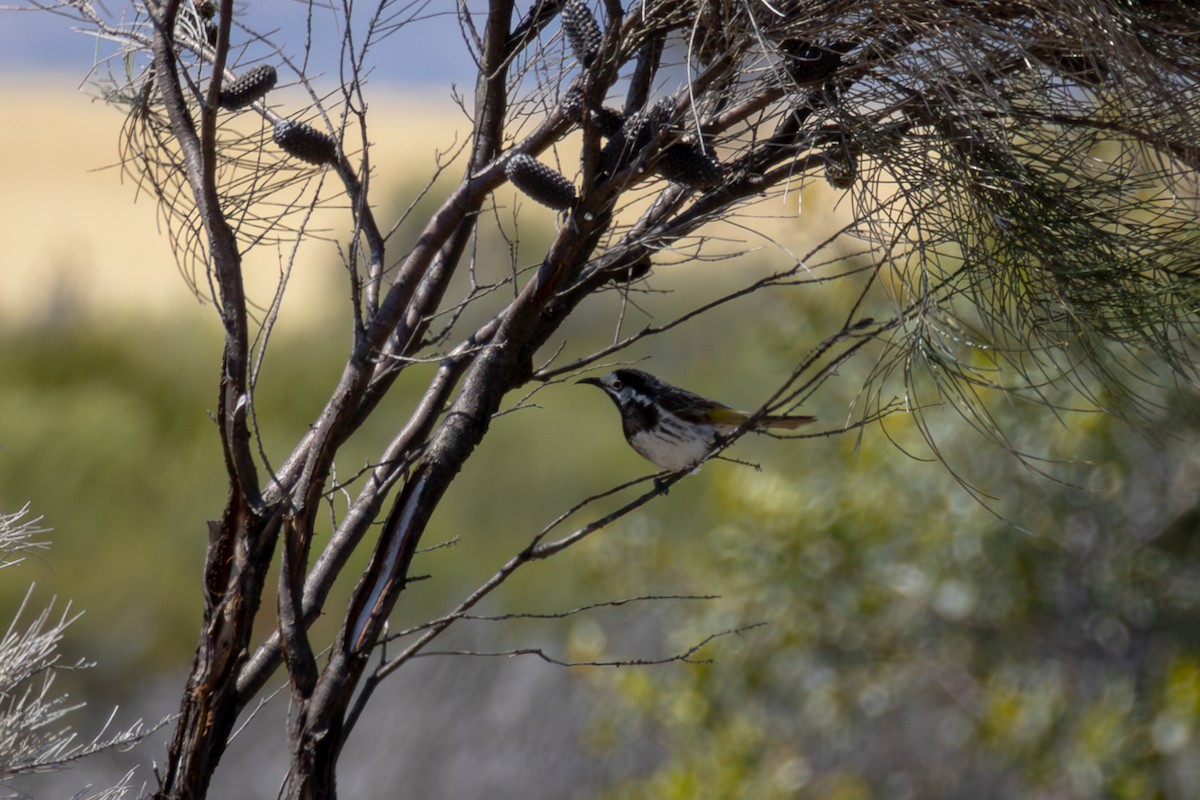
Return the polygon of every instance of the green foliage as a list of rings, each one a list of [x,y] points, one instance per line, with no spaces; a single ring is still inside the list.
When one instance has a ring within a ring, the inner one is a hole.
[[[598,759],[643,740],[661,757],[657,768],[613,787],[610,797],[721,798],[1023,797],[1039,791],[1078,797],[1183,797],[1195,789],[1200,753],[1200,652],[1193,631],[1200,600],[1200,512],[1189,508],[1200,461],[1187,445],[1200,421],[1179,396],[1146,394],[1162,407],[1147,431],[1132,431],[1106,416],[1067,414],[1063,426],[1042,407],[987,400],[1011,450],[1067,461],[1025,461],[1083,489],[1036,474],[1008,451],[975,437],[949,408],[886,420],[888,437],[927,457],[921,424],[958,475],[992,496],[975,501],[942,466],[904,456],[879,432],[808,441],[742,440],[728,455],[763,463],[764,471],[715,461],[615,532],[602,533],[552,566],[536,564],[485,611],[557,610],[603,598],[660,592],[722,595],[711,602],[638,604],[636,612],[573,617],[569,623],[509,623],[495,637],[518,647],[562,633],[561,651],[575,660],[657,656],[683,651],[713,633],[763,622],[767,625],[715,640],[698,654],[715,663],[587,672],[592,689],[606,701],[589,739]],[[74,327],[9,332],[0,397],[0,486],[9,501],[30,499],[56,531],[53,562],[39,583],[87,609],[73,645],[100,662],[98,677],[142,681],[147,667],[176,668],[190,658],[200,613],[196,582],[206,540],[204,521],[219,513],[226,489],[211,409],[219,333],[206,317],[134,328]],[[603,399],[570,384],[544,387],[526,408],[500,416],[441,508],[426,543],[459,538],[458,547],[418,556],[416,571],[437,579],[414,583],[396,625],[427,620],[492,572],[570,500],[649,470],[621,439],[618,420]],[[819,305],[790,305],[786,297],[732,304],[676,340],[648,339],[649,367],[671,380],[742,406],[761,397],[763,375],[784,375],[776,354],[802,352],[843,321],[832,288]],[[316,325],[277,339],[257,403],[265,452],[275,462],[307,427],[336,378],[347,342]],[[339,476],[363,468],[404,420],[413,395],[404,384],[339,457]],[[849,364],[802,408],[835,427],[863,380],[864,364]],[[651,285],[671,290],[697,283],[717,293],[745,277],[726,264],[656,268]],[[567,334],[569,349],[592,349],[621,294],[612,291],[586,308]],[[697,301],[695,289],[654,298],[657,315],[681,313]],[[544,246],[545,231],[528,228],[513,256],[518,267]],[[416,365],[403,378],[418,392],[433,366]],[[0,606],[17,603],[25,587],[0,585]],[[749,314],[759,321],[750,342],[732,334]],[[334,625],[345,598],[336,594],[321,625]],[[490,240],[480,251],[510,252]]]
[[[8,332],[0,363],[5,379],[0,386],[0,488],[7,503],[32,501],[55,531],[54,563],[40,576],[27,574],[50,591],[86,607],[89,614],[75,629],[81,648],[116,671],[144,659],[177,658],[198,618],[197,595],[177,590],[195,575],[206,541],[202,522],[219,508],[223,483],[214,427],[205,413],[212,373],[201,338],[181,327],[150,332],[65,326]],[[20,601],[27,585],[2,583],[0,593],[5,609]]]
[[[76,693],[96,700],[108,690],[136,692],[151,672],[176,670],[190,662],[201,617],[199,576],[208,538],[206,522],[220,515],[228,491],[218,432],[213,420],[221,343],[219,326],[211,313],[199,312],[166,319],[148,318],[114,322],[97,317],[68,318],[58,325],[6,329],[0,370],[0,498],[14,508],[30,501],[53,531],[54,551],[46,563],[31,563],[23,581],[0,582],[0,612],[17,608],[31,579],[38,584],[38,597],[59,596],[87,612],[75,627],[71,645],[98,665],[79,679],[93,684]],[[420,622],[483,580],[558,511],[558,491],[581,491],[591,475],[566,475],[549,454],[560,451],[553,439],[538,436],[546,422],[532,409],[503,416],[456,486],[429,534],[429,545],[459,538],[459,547],[417,557],[417,571],[439,579],[413,584],[414,604],[404,609],[405,621]],[[341,372],[351,333],[310,314],[298,320],[287,314],[273,335],[271,356],[261,372],[252,423],[261,439],[266,462],[276,468],[316,417]],[[436,364],[413,366],[400,380],[394,393],[345,446],[336,465],[342,481],[370,466],[385,443],[401,428]],[[527,266],[549,243],[547,225],[525,224],[519,243],[510,223],[487,218],[474,279],[490,281],[512,269],[511,258]],[[325,635],[338,623],[350,586],[335,588],[329,607],[335,611],[317,622],[318,634]],[[333,491],[317,536],[328,536],[330,516],[345,512],[346,496]],[[395,233],[398,246],[411,246],[420,232],[412,220]],[[273,582],[260,614],[262,631],[274,624]],[[517,450],[524,452],[523,470],[497,469]],[[532,486],[530,502],[513,506],[508,500]],[[419,202],[413,220],[432,213],[431,199]],[[491,508],[507,507],[503,525],[497,526]],[[587,396],[564,386],[558,398]],[[477,315],[464,315],[459,325],[478,325]],[[400,196],[412,198],[417,189],[409,186]]]
[[[210,415],[216,401],[214,387],[220,338],[209,318],[197,315],[168,322],[142,321],[135,327],[86,323],[8,331],[0,362],[0,493],[9,504],[29,501],[42,511],[55,543],[52,559],[26,573],[46,593],[69,599],[88,612],[76,625],[73,645],[99,663],[94,678],[119,684],[145,678],[142,670],[176,668],[190,659],[200,618],[198,576],[207,543],[206,521],[219,515],[227,489],[217,430]],[[270,388],[285,387],[285,392],[266,391],[258,399],[259,412],[273,424],[264,434],[265,450],[276,459],[319,411],[313,400],[337,377],[338,342],[316,334],[279,348]],[[11,609],[23,598],[27,583],[0,582],[0,608]]]
[[[646,737],[664,750],[660,768],[620,784],[607,796],[656,798],[789,797],[1190,797],[1200,790],[1200,647],[1193,632],[1200,599],[1194,589],[1200,558],[1192,494],[1178,490],[1200,478],[1200,458],[1185,442],[1196,435],[1195,415],[1162,411],[1151,431],[1133,431],[1102,415],[1068,415],[1069,427],[1009,407],[996,409],[999,423],[1020,430],[1019,443],[1075,461],[1039,466],[1085,486],[1071,486],[1028,471],[1012,455],[969,434],[941,438],[945,458],[999,496],[989,508],[959,488],[941,466],[905,458],[873,432],[862,442],[798,442],[784,454],[778,442],[764,472],[715,463],[704,469],[704,508],[691,513],[672,495],[604,546],[593,544],[588,560],[601,583],[619,571],[626,585],[723,596],[682,614],[659,609],[664,648],[682,649],[712,633],[765,621],[765,626],[714,641],[701,652],[712,665],[590,673],[591,684],[610,702],[595,745]],[[914,439],[908,420],[888,425],[899,441]]]

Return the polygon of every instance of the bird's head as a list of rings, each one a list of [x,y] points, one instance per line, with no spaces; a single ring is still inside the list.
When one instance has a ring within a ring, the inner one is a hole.
[[[644,404],[652,403],[661,392],[663,385],[655,378],[647,373],[634,369],[619,369],[600,377],[592,377],[581,379],[578,383],[597,386],[609,396],[619,408],[623,409],[632,403],[640,402]]]

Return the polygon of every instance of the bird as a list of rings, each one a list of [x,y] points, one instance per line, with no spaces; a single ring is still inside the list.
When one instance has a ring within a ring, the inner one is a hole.
[[[676,472],[695,467],[721,440],[746,422],[752,415],[669,384],[644,371],[633,369],[619,369],[603,376],[583,378],[576,383],[598,386],[615,403],[621,415],[623,431],[627,441],[636,452],[661,469]],[[793,429],[816,421],[816,417],[766,415],[755,420],[754,430],[771,428]]]

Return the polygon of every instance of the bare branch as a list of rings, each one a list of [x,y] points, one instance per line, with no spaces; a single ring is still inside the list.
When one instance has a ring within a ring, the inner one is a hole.
[[[712,659],[694,659],[695,654],[710,642],[725,636],[738,635],[762,626],[767,623],[756,623],[711,634],[679,653],[658,658],[637,657],[625,659],[578,661],[570,661],[550,656],[542,648],[523,648],[492,652],[464,650],[438,651],[428,651],[420,653],[421,657],[446,656],[506,657],[533,656],[547,663],[567,667],[611,667],[654,666],[675,663],[698,664],[712,664]]]

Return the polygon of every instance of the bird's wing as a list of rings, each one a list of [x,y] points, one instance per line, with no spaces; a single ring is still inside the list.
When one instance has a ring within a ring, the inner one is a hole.
[[[686,413],[690,409],[711,405],[711,401],[693,393],[676,387],[665,385],[663,391],[658,392],[654,398],[667,412],[674,414]]]
[[[689,404],[680,403],[678,408],[672,409],[677,416],[686,421],[698,424],[709,424],[735,426],[742,424],[749,417],[746,413],[717,402],[693,395]]]
[[[676,389],[674,393],[665,395],[659,400],[667,411],[688,422],[699,424],[710,424],[736,427],[744,423],[751,415],[745,412],[681,389]],[[758,421],[757,427],[774,427],[792,429],[816,421],[816,417],[804,416],[779,416],[765,416]]]
[[[737,426],[742,424],[749,418],[749,414],[721,404],[714,404],[712,408],[708,409],[705,414],[705,421],[715,424]]]

